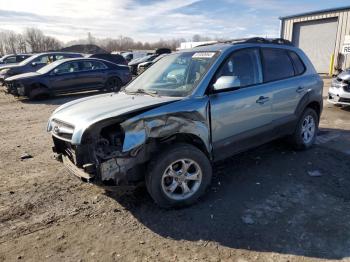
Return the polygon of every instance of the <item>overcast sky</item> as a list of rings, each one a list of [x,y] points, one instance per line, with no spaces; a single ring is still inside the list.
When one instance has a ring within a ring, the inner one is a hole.
[[[306,1],[298,0],[83,0],[0,0],[0,30],[13,30],[21,33],[25,27],[36,27],[42,30],[45,34],[57,37],[63,42],[86,37],[89,31],[95,36],[103,38],[108,37],[115,38],[120,35],[129,36],[137,40],[154,42],[160,39],[167,39],[183,37],[189,39],[195,34],[199,34],[212,37],[233,38],[256,35],[273,37],[278,36],[279,28],[279,22],[278,17],[308,11],[350,5],[350,0],[310,0]]]

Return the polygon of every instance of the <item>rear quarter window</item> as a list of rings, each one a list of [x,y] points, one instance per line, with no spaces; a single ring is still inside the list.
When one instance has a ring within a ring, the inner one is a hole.
[[[304,73],[306,69],[306,68],[300,57],[294,52],[293,51],[289,51],[289,54],[293,62],[294,67],[296,76],[297,75],[300,75]]]
[[[294,68],[291,59],[288,54],[286,50],[282,49],[272,48],[262,48],[262,57],[264,77],[264,82],[269,82],[289,78],[294,76]]]

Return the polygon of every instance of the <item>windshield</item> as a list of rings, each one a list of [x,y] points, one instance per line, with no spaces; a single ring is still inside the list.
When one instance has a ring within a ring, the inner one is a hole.
[[[43,74],[47,73],[54,69],[54,68],[62,63],[62,60],[58,60],[56,61],[51,63],[43,67],[37,71],[38,73]]]
[[[161,59],[133,81],[126,87],[125,91],[131,93],[140,91],[160,95],[169,96],[184,97],[190,95],[209,68],[216,56],[216,52],[182,52],[168,55]]]

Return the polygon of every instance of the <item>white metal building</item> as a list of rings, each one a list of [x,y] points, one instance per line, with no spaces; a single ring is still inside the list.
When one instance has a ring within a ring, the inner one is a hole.
[[[292,41],[294,45],[304,50],[304,51],[312,61],[318,73],[330,73],[335,69],[344,69],[350,66],[350,6],[337,8],[318,11],[299,14],[280,18],[281,22],[281,38],[282,38]]]

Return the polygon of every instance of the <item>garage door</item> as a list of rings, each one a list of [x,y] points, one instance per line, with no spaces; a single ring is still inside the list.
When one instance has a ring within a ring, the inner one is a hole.
[[[293,35],[293,41],[294,45],[302,49],[308,56],[314,65],[318,73],[327,73],[329,70],[330,56],[334,53],[335,47],[338,22],[337,18],[333,19],[324,19],[320,20],[303,22],[294,24]]]

